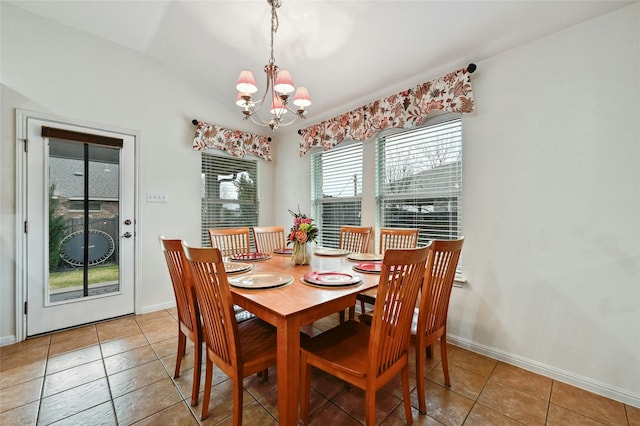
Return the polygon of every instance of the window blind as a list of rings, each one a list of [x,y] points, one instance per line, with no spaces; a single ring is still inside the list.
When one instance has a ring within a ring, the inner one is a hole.
[[[376,188],[378,222],[381,227],[419,228],[419,246],[426,245],[431,239],[452,239],[462,236],[461,220],[462,208],[462,139],[461,118],[456,118],[424,126],[377,139],[376,146],[377,169]]]
[[[323,246],[337,248],[339,244],[339,235],[340,227],[344,225],[355,226],[361,226],[362,194],[362,143],[358,142],[311,155],[311,173],[313,216],[319,228],[318,242]]]
[[[215,228],[251,227],[258,225],[258,216],[259,206],[257,194],[258,179],[257,174],[257,161],[218,156],[202,152],[201,167],[201,240],[202,246],[209,247],[210,243],[208,229]]]

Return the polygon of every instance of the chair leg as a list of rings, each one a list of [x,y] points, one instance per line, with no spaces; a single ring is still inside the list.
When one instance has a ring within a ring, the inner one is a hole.
[[[339,311],[339,323],[344,323],[345,321],[345,314],[344,310],[340,310],[342,311]]]
[[[242,426],[243,395],[243,381],[242,377],[238,374],[234,381],[233,388],[233,426]]]
[[[348,308],[348,314],[349,320],[354,320],[355,318],[355,305]]]
[[[444,377],[445,383],[447,387],[451,387],[448,369],[447,347],[446,338],[446,332],[440,337],[441,355],[441,362],[443,370]]]
[[[195,406],[198,404],[201,375],[202,364],[201,360],[202,348],[202,342],[199,338],[198,340],[194,345],[194,368],[192,390],[191,402],[191,406]]]
[[[376,394],[375,389],[373,387],[365,389],[365,426],[372,426],[376,425]]]
[[[360,302],[361,309],[361,313],[364,314],[366,311],[366,305],[364,301],[362,299]]]
[[[416,342],[416,375],[417,389],[416,389],[419,407],[419,412],[422,414],[426,414],[425,387],[424,369],[425,359],[425,351],[422,347],[422,343],[419,338]]]
[[[205,379],[205,384],[203,400],[201,416],[200,420],[205,420],[208,416],[208,412],[212,381],[213,374],[213,362],[209,358],[207,354],[206,368]]]
[[[178,324],[178,334],[179,338],[178,342],[178,346],[176,362],[174,374],[174,378],[178,378],[180,376],[180,372],[181,362],[186,350],[186,335],[180,330],[180,326]]]
[[[411,426],[413,423],[413,418],[412,414],[410,397],[409,380],[409,369],[408,364],[403,367],[401,374],[403,398],[406,419],[407,425]]]
[[[300,401],[300,419],[302,424],[306,424],[308,416],[309,406],[310,390],[311,370],[311,366],[307,362],[307,355],[303,352],[300,357],[300,390],[301,394]]]

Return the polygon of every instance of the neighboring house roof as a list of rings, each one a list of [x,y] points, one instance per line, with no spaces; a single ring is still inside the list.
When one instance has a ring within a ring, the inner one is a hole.
[[[394,193],[402,194],[403,193],[413,193],[434,195],[441,194],[446,195],[461,191],[459,184],[462,164],[460,160],[453,162],[449,162],[398,180],[389,184]]]
[[[55,195],[66,198],[84,198],[84,162],[81,160],[50,157],[49,169],[50,167],[50,184],[56,184]],[[109,163],[89,162],[89,199],[116,200],[119,198],[119,165]]]

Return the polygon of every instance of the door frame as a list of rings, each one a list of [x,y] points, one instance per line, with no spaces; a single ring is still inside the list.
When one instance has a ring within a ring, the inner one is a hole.
[[[27,259],[27,235],[24,228],[27,217],[27,199],[26,195],[27,187],[27,171],[25,165],[27,160],[25,149],[27,138],[28,120],[41,120],[80,127],[84,127],[89,131],[93,129],[125,134],[132,137],[134,141],[134,207],[133,219],[134,223],[133,295],[134,299],[134,312],[139,313],[139,266],[140,243],[137,234],[140,210],[139,181],[140,159],[140,132],[97,123],[71,119],[45,113],[20,109],[16,109],[16,223],[15,282],[15,328],[16,343],[25,340],[27,331],[27,315],[25,311],[25,304],[27,300],[28,270]]]

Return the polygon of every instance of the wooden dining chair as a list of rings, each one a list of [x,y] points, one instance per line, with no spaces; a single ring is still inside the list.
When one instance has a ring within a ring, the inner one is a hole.
[[[312,366],[320,369],[364,390],[365,394],[365,409],[366,425],[376,425],[376,391],[401,372],[403,399],[407,424],[412,425],[412,419],[409,388],[408,352],[410,345],[410,330],[413,311],[416,303],[419,289],[423,279],[428,247],[415,249],[389,250],[385,253],[377,291],[377,302],[374,308],[373,319],[370,327],[358,321],[349,320],[317,336],[301,341],[301,400],[300,417],[304,424],[307,420],[309,408],[311,370]]]
[[[224,258],[234,255],[250,252],[250,231],[248,227],[243,227],[239,228],[213,228],[209,229],[209,233],[211,248],[219,248]]]
[[[364,227],[342,226],[341,225],[339,237],[339,249],[351,251],[349,252],[365,253],[369,252],[369,244],[371,235],[373,231],[373,227]]]
[[[416,363],[417,391],[420,413],[426,414],[424,365],[426,356],[432,357],[432,344],[440,338],[441,360],[446,386],[450,387],[450,381],[448,371],[446,336],[446,330],[449,301],[464,238],[454,240],[435,240],[431,243],[420,297],[419,306],[414,312],[411,330],[412,339],[416,350]]]
[[[180,374],[181,361],[186,351],[186,339],[192,341],[194,345],[194,365],[191,403],[192,407],[198,404],[201,370],[202,334],[200,320],[200,315],[190,268],[186,260],[181,239],[167,239],[161,234],[158,239],[163,250],[174,292],[178,316],[178,349],[174,374],[174,378],[178,378]]]
[[[379,253],[384,254],[387,249],[396,249],[413,248],[417,247],[418,241],[419,230],[412,228],[380,228]],[[370,321],[370,314],[367,314],[366,305],[375,303],[375,291],[368,291],[358,295],[356,300],[360,301],[361,313],[361,319],[364,314],[365,322]],[[355,309],[349,309],[349,317],[353,318],[355,314]]]
[[[357,253],[365,253],[369,252],[370,237],[373,231],[372,227],[341,226],[339,236],[339,249],[346,250]],[[353,319],[355,314],[355,306],[349,308],[348,311],[349,319]],[[339,311],[339,321],[342,323],[345,319],[345,311]]]
[[[263,371],[276,364],[277,337],[275,328],[257,317],[238,324],[235,318],[231,292],[224,267],[221,251],[217,248],[193,248],[183,243],[186,257],[190,266],[202,317],[203,334],[207,352],[205,384],[201,420],[207,419],[211,389],[214,363],[233,381],[233,424],[238,426],[242,424],[243,378]]]
[[[285,239],[284,226],[266,226],[262,227],[252,227],[257,252],[264,253],[270,253],[275,250],[285,248],[286,244]]]

